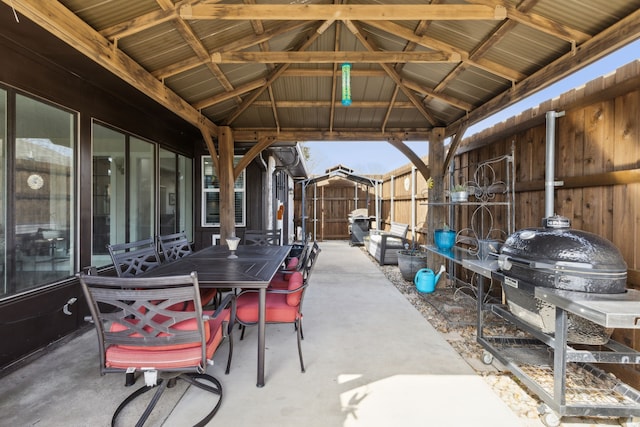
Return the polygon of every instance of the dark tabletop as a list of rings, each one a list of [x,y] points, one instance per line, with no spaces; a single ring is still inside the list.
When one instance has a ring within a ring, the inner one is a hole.
[[[211,246],[175,261],[163,264],[145,273],[145,277],[159,277],[173,275],[189,274],[193,271],[197,271],[199,284],[204,288],[209,287],[235,287],[258,288],[266,287],[285,260],[291,248],[290,246],[241,246],[236,251],[237,259],[229,259],[230,252],[227,246]]]

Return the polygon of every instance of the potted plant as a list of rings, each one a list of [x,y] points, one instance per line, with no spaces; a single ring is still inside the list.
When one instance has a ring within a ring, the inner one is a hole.
[[[468,196],[469,192],[467,186],[462,184],[456,184],[451,188],[450,193],[451,202],[465,202],[468,200]]]
[[[427,256],[426,252],[419,250],[415,248],[409,249],[409,245],[405,243],[405,249],[398,252],[398,267],[404,280],[411,282],[413,282],[415,276],[418,271],[424,268],[427,268]]]
[[[450,250],[454,246],[456,238],[456,232],[450,229],[448,225],[445,223],[442,228],[434,230],[434,240],[435,244],[439,249],[444,250]]]

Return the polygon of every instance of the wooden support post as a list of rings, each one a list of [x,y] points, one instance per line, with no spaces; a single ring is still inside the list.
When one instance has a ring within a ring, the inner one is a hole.
[[[218,161],[218,176],[220,184],[220,234],[221,242],[225,242],[225,238],[235,235],[235,206],[234,183],[235,180],[233,163],[234,155],[234,142],[232,129],[227,126],[220,126],[218,129],[219,156]]]
[[[444,163],[445,155],[444,144],[445,128],[434,128],[431,132],[429,139],[429,150],[428,157],[429,167],[434,184],[432,188],[428,190],[428,203],[441,203],[445,201],[444,194],[444,176],[436,172],[441,171]],[[430,245],[434,244],[434,230],[442,227],[447,220],[447,209],[443,206],[429,205],[427,212],[427,231],[426,242]],[[433,255],[428,255],[428,263],[434,270],[436,267],[433,263]]]

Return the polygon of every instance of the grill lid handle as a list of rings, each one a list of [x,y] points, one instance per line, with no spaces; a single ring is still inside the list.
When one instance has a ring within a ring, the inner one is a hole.
[[[550,229],[567,229],[571,227],[570,220],[566,217],[558,215],[553,215],[553,216],[542,219],[542,227]]]

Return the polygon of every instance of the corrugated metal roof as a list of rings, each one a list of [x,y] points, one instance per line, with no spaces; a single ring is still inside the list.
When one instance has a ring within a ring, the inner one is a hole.
[[[255,6],[275,5],[252,19],[190,19],[184,5],[213,7],[221,13],[238,13],[255,10],[242,0],[217,2],[173,1],[173,9],[165,2],[151,0],[60,0],[61,4],[96,31],[96,40],[103,36],[109,44],[126,55],[216,125],[229,125],[242,131],[287,132],[321,138],[336,134],[336,138],[363,140],[383,132],[410,135],[444,125],[450,135],[464,119],[472,123],[567,74],[573,68],[586,65],[604,53],[636,39],[640,31],[640,0],[529,0],[444,0],[433,3],[456,16],[478,6],[497,15],[506,9],[506,19],[441,19],[422,1],[344,0],[339,6],[330,0],[301,0],[297,1],[255,0]],[[279,5],[325,6],[322,12],[348,6],[325,22],[301,9],[291,18],[274,14]],[[346,108],[340,104],[342,88],[339,64],[352,61],[351,87],[352,105]],[[421,5],[433,15],[391,19],[411,5]],[[366,8],[384,6],[384,20],[364,16]],[[373,54],[397,59],[395,63],[380,63]],[[441,55],[429,63],[426,56]],[[280,60],[268,57],[280,53]],[[616,28],[626,19],[624,27]]]

